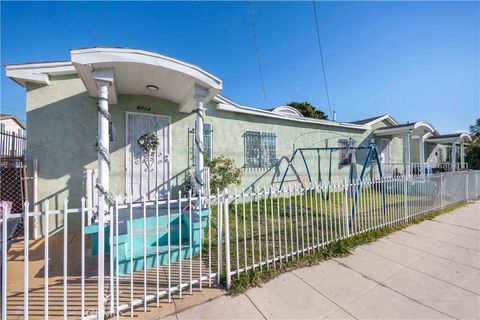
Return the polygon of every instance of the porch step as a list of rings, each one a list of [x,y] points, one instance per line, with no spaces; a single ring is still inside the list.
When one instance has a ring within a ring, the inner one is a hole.
[[[169,238],[168,234],[170,233],[170,263],[178,262],[181,259],[188,259],[190,256],[190,242],[191,246],[192,256],[198,254],[201,247],[201,234],[203,234],[207,223],[208,213],[208,210],[192,210],[191,223],[189,214],[185,212],[181,214],[181,222],[178,214],[170,214],[170,221],[167,215],[158,216],[158,227],[157,224],[157,217],[154,216],[126,221],[126,227],[123,234],[113,235],[113,244],[110,244],[110,225],[105,225],[105,254],[110,253],[111,246],[113,249],[113,255],[114,259],[118,259],[118,270],[119,274],[130,273],[130,264],[133,263],[133,271],[137,271],[141,270],[145,267],[150,268],[156,266],[157,260],[157,244],[158,246],[158,264],[163,265],[168,264],[168,246]],[[92,237],[92,256],[98,255],[98,225],[94,225],[86,227],[84,231]],[[181,232],[181,242],[180,239],[180,230]],[[168,226],[170,222],[170,229]]]

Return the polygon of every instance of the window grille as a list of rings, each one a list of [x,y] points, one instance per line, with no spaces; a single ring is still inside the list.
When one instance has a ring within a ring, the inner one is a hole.
[[[269,132],[246,131],[244,135],[245,143],[245,168],[264,168],[274,166],[276,163],[276,134]]]

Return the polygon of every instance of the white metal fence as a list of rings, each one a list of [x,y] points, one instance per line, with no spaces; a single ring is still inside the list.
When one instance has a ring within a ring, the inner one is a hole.
[[[382,163],[382,170],[385,177],[395,176],[402,175],[409,171],[411,175],[420,175],[422,172],[422,167],[421,163],[388,162],[390,163]],[[468,163],[461,164],[460,162],[456,163],[444,162],[440,163],[432,162],[427,162],[423,165],[427,174],[437,173],[444,172],[452,172],[457,171],[468,170]]]
[[[265,189],[252,192],[238,192],[225,190],[215,195],[187,196],[179,194],[174,197],[152,201],[117,203],[106,212],[104,229],[101,233],[97,224],[88,224],[87,217],[97,215],[99,208],[86,205],[83,199],[81,208],[69,208],[66,200],[61,210],[50,210],[46,201],[39,212],[29,212],[27,202],[24,214],[6,214],[1,222],[2,238],[2,319],[21,317],[68,318],[102,318],[103,313],[110,317],[131,316],[186,294],[192,294],[206,286],[217,286],[225,276],[227,288],[231,285],[232,278],[252,269],[270,269],[305,255],[335,241],[384,226],[399,225],[438,209],[480,196],[480,171],[465,171],[420,177],[377,179],[360,182],[340,181],[325,185],[316,185],[278,190]],[[15,243],[7,250],[7,224],[17,218],[25,218],[25,232],[23,240]],[[30,220],[39,216],[45,236],[37,241],[30,240]],[[63,219],[65,227],[49,233],[51,220]]]

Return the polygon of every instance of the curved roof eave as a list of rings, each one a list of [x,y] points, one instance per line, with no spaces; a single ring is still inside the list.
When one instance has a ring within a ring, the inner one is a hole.
[[[473,141],[472,137],[467,133],[465,132],[461,132],[463,133],[453,134],[439,135],[428,139],[427,141],[435,143],[445,143],[443,144],[452,143],[461,143],[461,142],[465,143],[469,143]]]
[[[292,107],[288,106],[281,106],[274,108],[272,111],[273,113],[289,115],[301,117],[304,117],[298,110]]]
[[[103,63],[137,63],[147,65],[154,67],[162,67],[174,71],[179,72],[196,79],[203,84],[218,90],[222,90],[222,81],[218,78],[197,66],[163,55],[143,50],[126,48],[100,47],[92,47],[94,48],[74,49],[70,50],[72,63],[75,65],[91,65]]]

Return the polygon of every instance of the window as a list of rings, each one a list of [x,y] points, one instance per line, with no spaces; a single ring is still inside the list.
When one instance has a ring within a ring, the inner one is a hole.
[[[444,149],[446,149],[446,153],[445,162],[451,162],[452,160],[451,153],[452,155],[452,150],[451,146],[448,146]]]
[[[211,160],[212,158],[212,134],[213,130],[212,129],[212,125],[207,123],[204,123],[203,131],[204,149],[204,156],[206,160]]]
[[[112,142],[114,141],[115,132],[115,128],[113,122],[109,122],[109,141]]]
[[[0,123],[0,132],[5,132],[5,123]]]
[[[213,131],[213,127],[212,125],[208,123],[204,123],[203,130],[203,134],[204,156],[204,161],[208,161],[212,159],[213,149],[212,137]],[[192,150],[191,157],[191,162],[194,167],[195,165],[195,129],[193,129],[189,132],[191,132],[191,137],[192,145],[191,152]]]
[[[246,131],[244,136],[245,142],[245,168],[264,168],[273,166],[277,163],[276,156],[276,136],[274,133],[266,132],[250,131]]]
[[[348,148],[355,147],[355,140],[351,139],[339,139],[338,142],[338,147],[340,148],[339,153],[339,166],[349,165],[351,162],[351,155],[353,151],[354,153],[354,149],[350,149]]]

